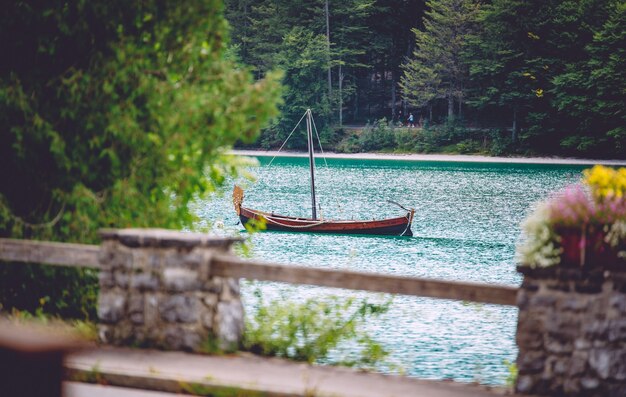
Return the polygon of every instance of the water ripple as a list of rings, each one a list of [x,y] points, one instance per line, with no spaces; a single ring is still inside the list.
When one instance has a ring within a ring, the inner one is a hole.
[[[518,285],[521,280],[514,267],[515,245],[520,236],[520,224],[538,201],[579,177],[582,166],[461,163],[328,159],[329,168],[319,167],[316,176],[318,198],[324,217],[330,219],[377,219],[401,215],[402,211],[384,201],[391,199],[417,209],[413,225],[414,238],[328,235],[269,232],[252,236],[254,257],[262,260],[333,269],[342,269],[449,280]],[[503,361],[516,359],[515,331],[518,309],[493,305],[482,305],[415,297],[395,296],[391,310],[380,321],[367,323],[368,329],[393,352],[392,358],[403,366],[409,375],[432,379],[452,379],[502,385],[509,373]],[[255,169],[259,181],[246,190],[246,206],[288,215],[309,215],[310,201],[307,158],[277,158],[272,166]],[[378,294],[275,283],[254,283],[268,297],[297,300],[334,294],[384,299]],[[229,229],[240,228],[228,194],[198,204],[198,213],[203,220],[222,221]],[[252,285],[244,282],[243,295],[249,311]],[[260,158],[261,163],[266,164],[268,159]]]

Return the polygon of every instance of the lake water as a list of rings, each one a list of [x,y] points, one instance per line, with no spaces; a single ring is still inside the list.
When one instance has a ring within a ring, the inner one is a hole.
[[[518,285],[522,281],[515,269],[515,246],[521,235],[520,224],[538,201],[547,197],[550,193],[578,180],[583,166],[440,162],[384,160],[327,159],[327,166],[318,159],[316,178],[317,198],[325,218],[342,219],[375,219],[403,215],[403,210],[386,202],[388,198],[417,209],[412,228],[415,237],[378,237],[268,232],[252,236],[253,257],[260,260],[333,269],[340,269],[449,280]],[[402,367],[408,375],[429,379],[449,379],[504,385],[508,372],[505,361],[514,362],[517,354],[515,342],[517,308],[414,297],[396,296],[389,312],[380,319],[367,323],[367,330],[392,352],[391,359]],[[253,170],[259,179],[246,187],[245,207],[288,215],[310,216],[308,159],[279,157],[267,168],[270,158],[260,157],[260,167]],[[252,290],[260,287],[265,299],[302,300],[309,297],[322,297],[330,294],[361,297],[381,302],[389,298],[380,294],[273,283],[244,283],[243,292],[247,310],[252,310]],[[201,219],[225,225],[218,232],[241,230],[228,193],[197,205]]]

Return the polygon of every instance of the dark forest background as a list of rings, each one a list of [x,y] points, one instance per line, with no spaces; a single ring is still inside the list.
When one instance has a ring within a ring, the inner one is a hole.
[[[275,69],[283,70],[285,88],[281,115],[252,146],[275,149],[283,142],[306,108],[314,110],[324,145],[339,151],[374,150],[480,152],[495,154],[547,154],[589,157],[626,157],[626,4],[620,0],[431,0],[226,0],[226,16],[231,26],[232,44],[229,55],[250,67],[257,79]],[[412,112],[421,129],[396,128],[401,124],[406,127],[408,114]],[[306,140],[296,138],[289,141],[290,148],[303,148]]]

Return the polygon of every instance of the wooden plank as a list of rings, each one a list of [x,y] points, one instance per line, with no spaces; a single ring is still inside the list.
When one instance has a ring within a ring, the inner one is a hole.
[[[0,261],[15,262],[23,262],[80,267],[99,268],[98,256],[99,246],[95,245],[72,244],[68,243],[49,242],[29,240],[7,239],[0,239]]]
[[[346,271],[310,268],[301,266],[283,265],[243,260],[230,255],[216,254],[211,265],[213,275],[220,276],[323,286],[359,290],[467,301],[507,305],[516,305],[517,288],[508,286],[435,280]],[[99,246],[26,240],[0,239],[0,261],[30,262],[57,265],[99,268],[98,258]]]
[[[385,375],[348,368],[312,365],[275,358],[264,358],[249,354],[211,355],[202,355],[180,352],[105,347],[71,354],[65,359],[65,368],[70,380],[86,382],[99,382],[114,386],[174,393],[193,392],[197,395],[230,396],[304,397],[308,396],[329,397],[374,397],[405,396],[454,397],[494,397],[502,395],[503,389],[492,389],[472,384],[465,384],[447,381],[422,380],[398,375]]]
[[[314,285],[359,290],[457,300],[516,306],[516,299],[518,288],[509,286],[435,280],[346,271],[321,269],[288,265],[281,265],[243,260],[229,255],[214,255],[211,267],[211,274],[219,276]]]

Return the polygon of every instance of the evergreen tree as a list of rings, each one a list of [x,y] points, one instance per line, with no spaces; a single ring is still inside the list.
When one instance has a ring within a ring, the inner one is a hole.
[[[557,111],[567,115],[576,122],[576,128],[561,141],[563,146],[574,149],[578,152],[591,152],[595,155],[612,154],[623,157],[626,146],[626,3],[619,1],[610,1],[607,5],[603,26],[593,30],[593,37],[581,52],[579,61],[568,63],[563,73],[553,79],[555,96],[554,103]]]
[[[354,98],[356,87],[356,69],[367,67],[363,62],[366,51],[372,39],[372,35],[366,24],[374,9],[372,0],[349,0],[330,3],[331,65],[335,67],[336,84],[337,88],[335,98],[331,98],[336,105],[339,125],[343,124],[343,111],[344,103]]]
[[[423,22],[424,26],[423,30],[413,29],[416,39],[416,43],[412,58],[403,67],[404,72],[400,84],[405,98],[415,106],[422,106],[439,97],[448,101],[448,121],[454,118],[454,99],[458,101],[460,110],[465,96],[468,73],[467,66],[463,54],[469,36],[475,28],[478,6],[470,0],[433,0],[426,3],[428,10]]]
[[[471,35],[469,40],[470,44],[466,52],[473,86],[469,103],[479,108],[505,108],[511,113],[512,131],[511,140],[517,141],[519,112],[532,108],[531,103],[542,95],[541,84],[537,79],[537,74],[546,70],[530,71],[526,64],[528,48],[538,36],[529,29],[528,21],[525,17],[525,0],[494,0],[492,3],[485,5],[478,15],[478,29],[475,35]]]

